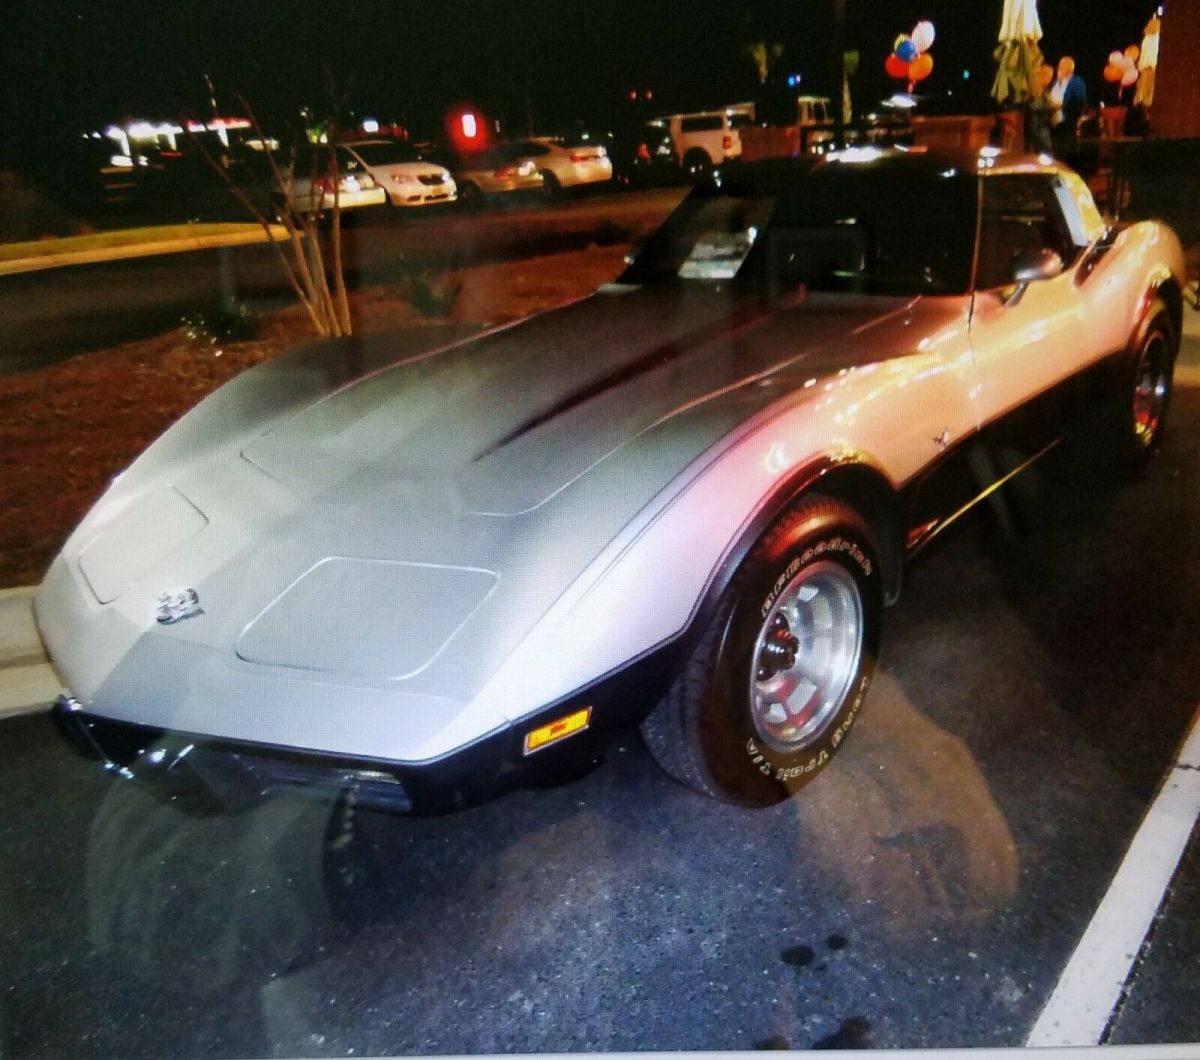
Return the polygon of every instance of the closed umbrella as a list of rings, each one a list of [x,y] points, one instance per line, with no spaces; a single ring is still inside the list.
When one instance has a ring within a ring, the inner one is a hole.
[[[1157,16],[1152,16],[1145,28],[1137,66],[1141,73],[1134,98],[1134,105],[1140,104],[1149,107],[1153,104],[1156,70],[1158,59],[1161,22]]]
[[[1044,61],[1037,42],[1043,37],[1036,0],[1005,0],[999,36],[999,45],[993,53],[999,67],[990,94],[1000,103],[1022,104],[1040,93],[1041,87],[1038,75]]]

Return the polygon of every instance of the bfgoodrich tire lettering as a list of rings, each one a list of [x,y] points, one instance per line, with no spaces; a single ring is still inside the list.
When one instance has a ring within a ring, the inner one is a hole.
[[[859,515],[841,502],[815,495],[800,500],[763,535],[740,568],[683,671],[664,700],[643,723],[642,734],[653,757],[673,777],[696,790],[726,801],[761,807],[783,800],[816,776],[832,759],[858,718],[872,676],[878,645],[883,593],[873,534]]]

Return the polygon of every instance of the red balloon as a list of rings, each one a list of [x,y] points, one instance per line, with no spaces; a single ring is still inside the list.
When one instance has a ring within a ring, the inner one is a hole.
[[[889,76],[901,80],[909,80],[909,64],[894,53],[889,54],[885,63],[885,70]]]

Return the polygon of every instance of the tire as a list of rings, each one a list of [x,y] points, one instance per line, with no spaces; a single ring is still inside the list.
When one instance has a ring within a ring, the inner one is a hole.
[[[478,185],[470,181],[465,181],[458,184],[458,201],[465,209],[479,209],[482,205],[482,193]]]
[[[555,174],[547,170],[540,171],[543,180],[542,193],[545,198],[551,200],[558,198],[562,192],[561,184]]]
[[[707,152],[699,148],[694,148],[686,153],[683,160],[683,168],[689,179],[695,183],[703,183],[709,180],[713,167],[712,161]]]
[[[1148,307],[1130,343],[1127,367],[1123,372],[1117,399],[1119,404],[1116,414],[1116,445],[1126,467],[1138,468],[1144,464],[1160,444],[1165,429],[1173,382],[1173,373],[1178,344],[1166,305],[1156,298]]]
[[[782,801],[805,785],[827,766],[857,718],[873,674],[880,632],[883,591],[874,536],[862,518],[844,503],[813,494],[796,503],[766,531],[740,567],[684,669],[664,699],[641,725],[646,746],[659,765],[678,781],[710,797],[746,806],[766,806]],[[772,703],[770,697],[784,692],[785,700]]]

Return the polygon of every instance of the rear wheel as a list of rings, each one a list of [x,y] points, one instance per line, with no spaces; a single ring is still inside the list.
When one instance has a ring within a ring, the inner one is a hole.
[[[859,515],[841,502],[814,495],[799,502],[770,528],[743,563],[686,666],[665,699],[643,723],[642,732],[651,755],[672,777],[701,792],[729,802],[759,806],[780,802],[808,782],[828,764],[856,720],[872,676],[878,644],[883,595],[874,536]]]
[[[712,161],[707,152],[702,149],[695,148],[687,152],[683,160],[684,169],[690,179],[696,183],[703,183],[709,179],[713,168]]]
[[[1148,308],[1130,346],[1130,360],[1118,394],[1117,441],[1127,465],[1140,466],[1159,445],[1165,428],[1173,382],[1173,375],[1177,344],[1169,313],[1161,301],[1155,300]]]
[[[560,182],[553,172],[546,170],[540,171],[543,179],[542,190],[544,196],[548,199],[554,199],[560,196],[562,189]]]
[[[482,206],[482,193],[477,185],[471,181],[464,181],[459,183],[458,188],[458,201],[466,208],[474,209]]]

